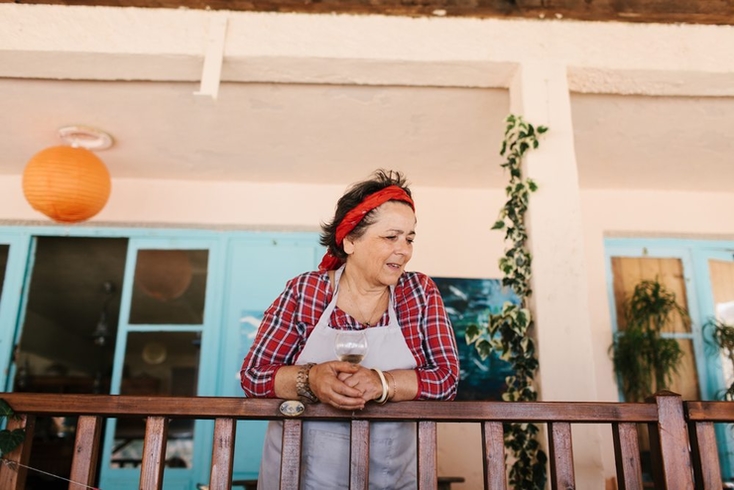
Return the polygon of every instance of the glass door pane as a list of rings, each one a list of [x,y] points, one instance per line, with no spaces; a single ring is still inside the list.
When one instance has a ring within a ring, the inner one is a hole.
[[[637,284],[644,280],[657,280],[675,295],[676,301],[687,311],[689,307],[682,261],[678,258],[660,257],[612,257],[612,268],[614,297],[618,330],[624,331],[626,327],[626,320],[623,314],[625,301],[631,296]],[[681,394],[684,399],[693,400],[700,399],[700,390],[692,325],[675,316],[674,321],[665,327],[662,336],[676,339],[684,353],[678,372],[674,374],[673,381],[668,389]]]
[[[197,383],[199,367],[201,338],[199,332],[131,332],[128,336],[120,394],[125,395],[168,396],[195,396],[197,392]],[[111,462],[112,468],[136,467],[141,463],[145,425],[142,419],[118,419],[116,427],[114,446]],[[193,464],[193,447],[194,421],[175,419],[169,422],[166,467],[191,468]]]
[[[16,353],[16,367],[12,389],[19,392],[64,393],[109,393],[120,299],[119,289],[122,284],[127,250],[127,238],[110,238],[38,236],[35,240],[35,249],[24,302],[25,308]],[[74,447],[76,419],[71,417],[40,417],[36,422],[30,466],[41,471],[29,471],[27,479],[28,488],[67,488],[69,474]]]
[[[137,253],[129,321],[130,324],[173,325],[202,325],[204,317],[205,295],[207,285],[208,263],[208,250],[158,249],[139,249]]]

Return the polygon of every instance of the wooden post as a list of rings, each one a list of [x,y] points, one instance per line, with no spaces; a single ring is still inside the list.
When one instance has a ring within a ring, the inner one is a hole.
[[[654,398],[658,411],[658,417],[657,426],[649,423],[652,462],[656,488],[671,490],[694,490],[693,472],[687,428],[684,416],[681,396],[668,391],[657,392]]]

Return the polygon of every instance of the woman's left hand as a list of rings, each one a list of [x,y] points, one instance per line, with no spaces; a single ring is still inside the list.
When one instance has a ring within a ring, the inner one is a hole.
[[[360,366],[359,370],[354,373],[347,373],[343,372],[338,375],[338,379],[342,381],[348,386],[355,388],[363,393],[362,397],[365,402],[374,400],[378,398],[382,395],[382,384],[379,376],[375,371]]]

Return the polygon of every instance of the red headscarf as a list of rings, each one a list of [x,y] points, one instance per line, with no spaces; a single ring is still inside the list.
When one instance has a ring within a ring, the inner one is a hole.
[[[367,196],[364,200],[355,207],[346,213],[345,217],[337,226],[335,239],[337,246],[341,246],[345,237],[359,224],[366,214],[388,201],[400,201],[408,203],[413,210],[415,210],[413,201],[404,189],[396,185],[391,185]],[[334,270],[339,268],[342,264],[344,260],[334,256],[328,249],[319,266],[319,270]]]

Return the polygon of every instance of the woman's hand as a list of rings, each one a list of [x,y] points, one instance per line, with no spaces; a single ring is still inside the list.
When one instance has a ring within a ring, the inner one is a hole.
[[[365,398],[365,391],[368,387],[365,381],[364,374],[360,375],[358,379],[347,382],[362,371],[368,370],[352,363],[339,361],[331,361],[312,366],[309,375],[309,385],[311,389],[321,402],[326,403],[343,410],[360,410],[364,408],[365,402],[371,400]]]
[[[358,372],[350,373],[342,372],[337,377],[348,386],[352,387],[362,392],[362,399],[366,402],[374,400],[382,396],[382,384],[378,374],[373,370],[359,366]]]

